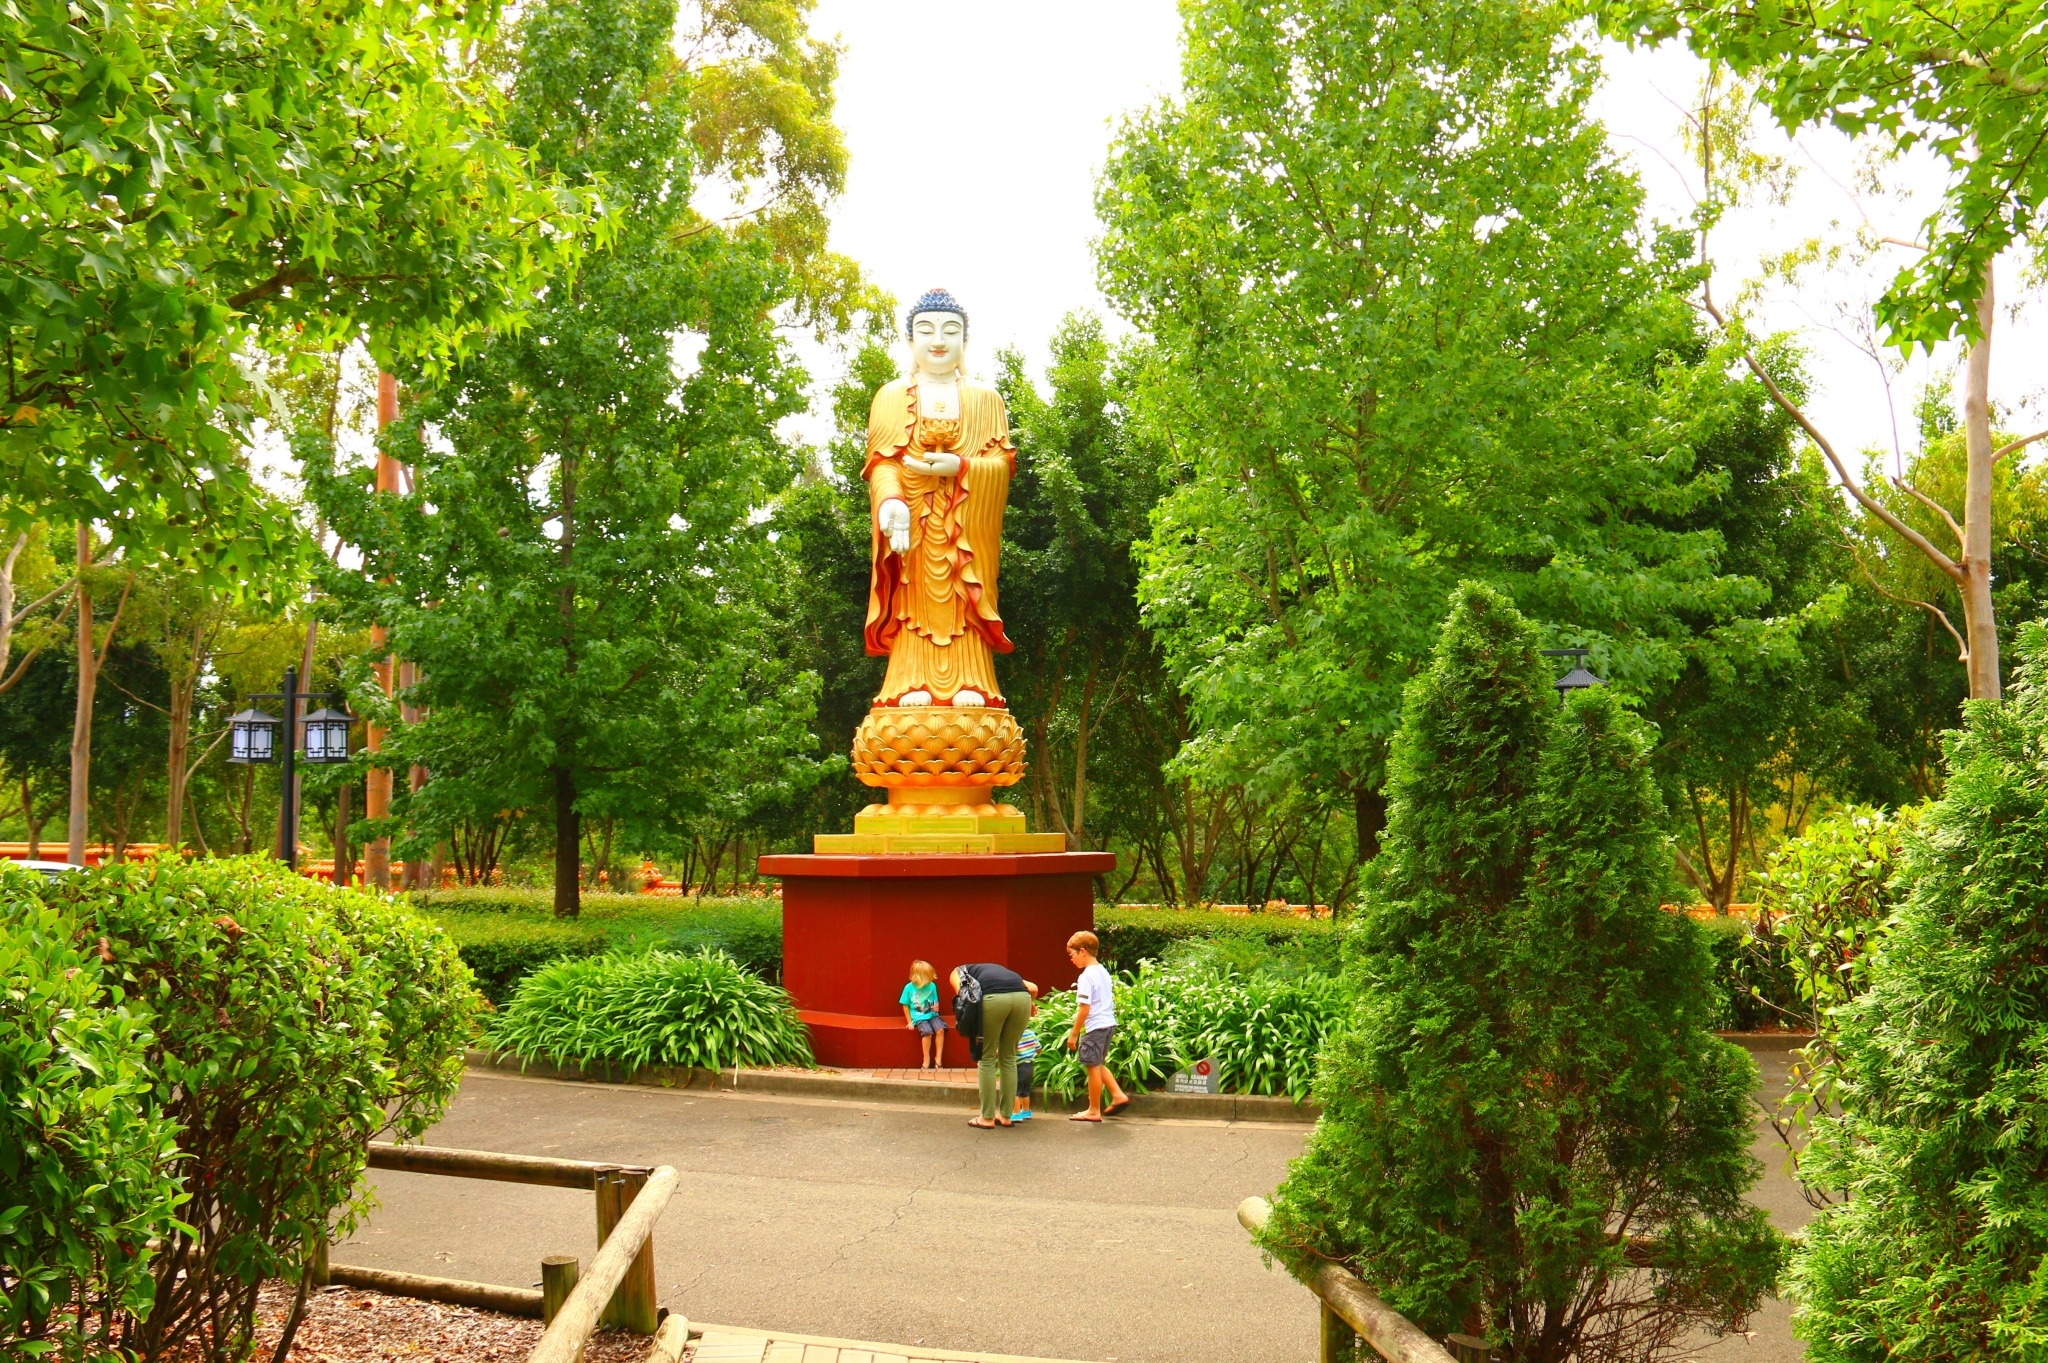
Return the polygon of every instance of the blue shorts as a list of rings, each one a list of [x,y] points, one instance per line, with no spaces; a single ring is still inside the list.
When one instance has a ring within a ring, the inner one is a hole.
[[[942,1034],[948,1027],[942,1017],[936,1015],[931,1018],[916,1020],[914,1024],[916,1030],[920,1036],[930,1036]]]

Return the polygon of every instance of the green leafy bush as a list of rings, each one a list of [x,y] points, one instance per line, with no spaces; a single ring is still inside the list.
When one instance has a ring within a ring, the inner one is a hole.
[[[1839,978],[1815,986],[1838,992],[1825,1017],[1832,1033],[1835,1115],[1816,1114],[1800,1173],[1810,1187],[1852,1194],[1815,1217],[1798,1248],[1791,1277],[1796,1326],[1814,1363],[1877,1363],[1881,1360],[2048,1360],[2048,942],[2048,627],[2034,623],[2021,631],[2015,682],[2005,701],[1969,701],[1962,732],[1945,735],[1946,791],[1904,836],[1904,869],[1890,882],[1884,841],[1875,837],[1835,858],[1805,898],[1831,907],[1801,930]],[[1894,911],[1874,930],[1875,910],[1900,894]]]
[[[1711,1035],[1716,1009],[1709,952],[1696,924],[1667,910],[1673,863],[1644,727],[1606,687],[1577,692],[1560,711],[1539,633],[1496,591],[1468,583],[1459,588],[1428,669],[1409,684],[1388,767],[1389,822],[1346,953],[1351,1022],[1326,1044],[1315,1089],[1324,1113],[1281,1189],[1261,1243],[1298,1270],[1342,1261],[1433,1336],[1478,1326],[1501,1356],[1523,1363],[1654,1359],[1687,1351],[1699,1331],[1736,1328],[1773,1286],[1785,1249],[1761,1210],[1742,1199],[1762,1170],[1750,1151],[1755,1066],[1741,1049]]]
[[[181,1197],[173,1177],[175,1125],[153,1108],[148,1056],[154,1037],[118,986],[103,980],[100,952],[80,949],[72,921],[40,902],[40,877],[0,865],[0,898],[8,906],[0,932],[0,1198],[0,1357],[47,1355],[66,1360],[112,1357],[125,1319],[148,1314],[154,1290],[148,1241],[167,1232]]]
[[[125,1343],[145,1359],[195,1348],[202,1357],[241,1358],[252,1345],[257,1286],[265,1277],[298,1275],[313,1237],[349,1233],[370,1199],[361,1182],[369,1139],[415,1137],[438,1119],[460,1080],[463,1049],[475,1026],[475,992],[451,942],[431,924],[398,904],[303,879],[264,858],[116,866],[52,881],[34,894],[69,917],[82,941],[105,940],[100,978],[148,1020],[149,1115],[175,1125],[186,1201],[153,1262],[153,1309],[130,1323]],[[35,899],[10,893],[10,919],[17,919]]]
[[[813,1064],[808,1035],[786,993],[719,952],[682,953],[651,950],[555,961],[525,979],[490,1031],[492,1045],[523,1060],[636,1069],[647,1066],[718,1068]]]
[[[1309,1095],[1323,1041],[1343,1020],[1348,1004],[1336,979],[1322,974],[1294,978],[1257,975],[1197,961],[1169,965],[1147,961],[1116,987],[1118,1026],[1107,1063],[1120,1080],[1153,1086],[1200,1058],[1216,1059],[1224,1092],[1288,1095],[1298,1101]],[[1063,1100],[1086,1090],[1086,1072],[1064,1044],[1078,1005],[1072,991],[1061,991],[1042,999],[1034,1026],[1042,1042],[1033,1075],[1036,1086]]]
[[[477,989],[497,1008],[506,1005],[521,980],[553,961],[567,957],[601,954],[608,946],[603,928],[576,923],[540,920],[498,912],[442,911],[432,915],[456,946],[462,960],[475,979]]]

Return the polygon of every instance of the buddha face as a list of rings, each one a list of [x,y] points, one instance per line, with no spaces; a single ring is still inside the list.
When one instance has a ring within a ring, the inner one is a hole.
[[[959,367],[964,353],[966,325],[964,317],[955,312],[923,312],[914,317],[910,328],[912,352],[917,370],[922,374],[935,379],[952,379]]]

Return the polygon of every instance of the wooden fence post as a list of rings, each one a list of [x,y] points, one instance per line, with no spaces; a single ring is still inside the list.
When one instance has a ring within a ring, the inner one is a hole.
[[[542,1316],[544,1324],[552,1323],[556,1315],[579,1281],[579,1260],[570,1256],[547,1256],[542,1261]]]
[[[652,1335],[659,1326],[652,1235],[641,1247],[601,1317],[601,1325],[622,1327],[640,1335]],[[600,1249],[648,1181],[644,1170],[609,1167],[593,1175],[598,1224],[598,1241]]]
[[[1491,1348],[1486,1339],[1467,1334],[1455,1333],[1447,1337],[1445,1343],[1448,1351],[1458,1363],[1490,1363],[1492,1356]]]
[[[1358,1336],[1351,1326],[1326,1303],[1320,1303],[1320,1338],[1319,1363],[1356,1363]]]

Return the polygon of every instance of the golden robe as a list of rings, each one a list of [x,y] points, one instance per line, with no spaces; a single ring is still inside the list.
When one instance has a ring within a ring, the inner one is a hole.
[[[960,381],[961,418],[954,422],[919,418],[916,379],[896,380],[878,391],[871,405],[867,456],[862,475],[869,485],[872,529],[871,582],[865,630],[866,652],[891,659],[876,704],[893,704],[905,693],[923,688],[941,705],[962,689],[979,690],[991,705],[1002,705],[991,654],[1012,651],[997,609],[1001,527],[1015,458],[1002,397],[993,389]],[[910,549],[896,555],[879,526],[879,507],[893,497],[910,508]],[[902,463],[905,453],[954,452],[964,460],[958,475],[948,478],[917,472]]]

